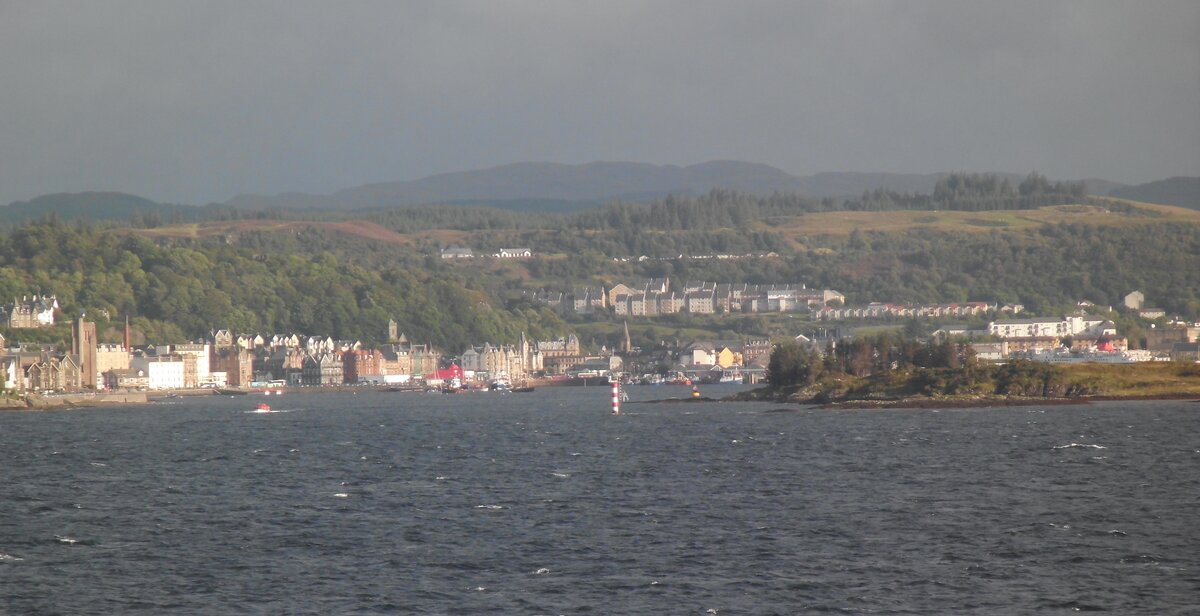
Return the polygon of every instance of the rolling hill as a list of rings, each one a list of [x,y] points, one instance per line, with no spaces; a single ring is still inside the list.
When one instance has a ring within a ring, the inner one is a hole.
[[[277,195],[241,195],[225,204],[245,209],[296,208],[319,209],[367,209],[441,203],[488,205],[523,211],[548,211],[556,202],[560,212],[574,211],[606,202],[647,200],[670,195],[701,195],[713,189],[726,189],[751,194],[796,193],[815,198],[854,196],[879,188],[908,193],[928,193],[948,173],[916,174],[833,172],[798,177],[769,165],[739,161],[713,161],[684,167],[626,162],[598,162],[576,165],[536,162],[517,163],[484,169],[435,175],[410,181],[369,184],[324,195],[290,193]],[[1089,180],[1089,187],[1107,190],[1117,184],[1102,180]],[[1016,174],[996,174],[1018,184],[1024,176]],[[531,202],[541,205],[530,209]]]
[[[20,224],[53,215],[64,221],[83,220],[106,220],[128,222],[136,217],[144,223],[147,219],[160,222],[201,220],[208,217],[219,208],[160,203],[134,195],[116,192],[83,192],[79,193],[59,193],[40,196],[28,201],[19,201],[0,208],[0,224]]]
[[[1173,177],[1166,179],[1133,186],[1124,186],[1109,192],[1111,196],[1137,201],[1177,206],[1200,210],[1200,177]]]
[[[684,167],[625,162],[597,162],[578,165],[528,162],[432,176],[410,181],[377,183],[344,189],[328,195],[285,193],[277,195],[242,195],[222,204],[202,206],[167,204],[120,192],[57,193],[0,207],[0,224],[16,224],[53,214],[64,220],[88,219],[127,222],[135,216],[158,223],[199,221],[226,218],[230,210],[374,210],[434,204],[483,206],[519,212],[571,214],[615,201],[648,201],[669,195],[696,196],[718,188],[759,196],[780,193],[798,194],[813,198],[854,197],[878,188],[901,193],[929,193],[948,173],[916,174],[831,172],[799,177],[768,165],[736,161],[713,161]],[[1099,179],[1082,180],[1089,194],[1108,194],[1143,201],[1197,208],[1197,178],[1175,178],[1133,187]],[[1001,173],[993,174],[1018,184],[1025,176]]]

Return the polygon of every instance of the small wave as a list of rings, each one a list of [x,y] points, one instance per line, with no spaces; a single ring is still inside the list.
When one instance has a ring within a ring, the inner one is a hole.
[[[551,475],[557,478],[568,478],[572,475],[566,473],[552,472]]]
[[[478,509],[497,510],[505,509],[500,505],[478,505],[474,508]]]
[[[0,562],[11,562],[22,561],[25,559],[4,553],[0,553]]]
[[[533,573],[536,575],[542,575],[550,573],[550,569],[544,567],[538,569]]]
[[[90,465],[100,467],[105,467],[109,466],[105,463],[97,462],[91,462]]]
[[[1106,447],[1101,445],[1093,444],[1069,443],[1069,444],[1057,446],[1053,447],[1053,449],[1084,449],[1088,448],[1101,449],[1106,449]]]
[[[339,493],[334,493],[333,496],[337,498],[346,498],[350,497],[348,493],[341,492]]]
[[[76,545],[83,543],[79,540],[68,536],[59,535],[55,535],[55,539],[58,543],[68,545]]]

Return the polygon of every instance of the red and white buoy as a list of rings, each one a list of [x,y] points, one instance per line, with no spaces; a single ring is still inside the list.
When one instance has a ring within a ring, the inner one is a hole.
[[[612,403],[612,415],[620,415],[620,384],[618,380],[611,381]]]

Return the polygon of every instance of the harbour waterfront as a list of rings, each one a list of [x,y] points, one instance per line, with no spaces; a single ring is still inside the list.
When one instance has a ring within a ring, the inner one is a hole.
[[[632,387],[618,417],[611,415],[608,389],[541,388],[530,394],[473,393],[464,395],[371,392],[271,397],[272,413],[254,413],[255,397],[180,398],[147,405],[0,415],[0,614],[115,613],[127,614],[336,613],[704,614],[885,613],[1051,613],[1184,614],[1200,608],[1200,533],[1194,521],[1200,490],[1200,404],[1180,400],[954,410],[828,410],[763,403],[640,405],[645,399],[688,396],[685,388]],[[713,386],[706,396],[732,391]]]

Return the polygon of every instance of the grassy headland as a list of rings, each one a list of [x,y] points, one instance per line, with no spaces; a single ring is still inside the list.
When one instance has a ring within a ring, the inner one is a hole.
[[[826,370],[798,381],[783,379],[784,385],[772,385],[738,395],[736,399],[863,407],[981,406],[1059,402],[1080,402],[1099,399],[1157,399],[1200,398],[1200,364],[1175,362],[1131,364],[1052,364],[1017,360],[1000,366],[968,361],[957,366],[928,368],[909,365],[859,376],[836,370]]]

